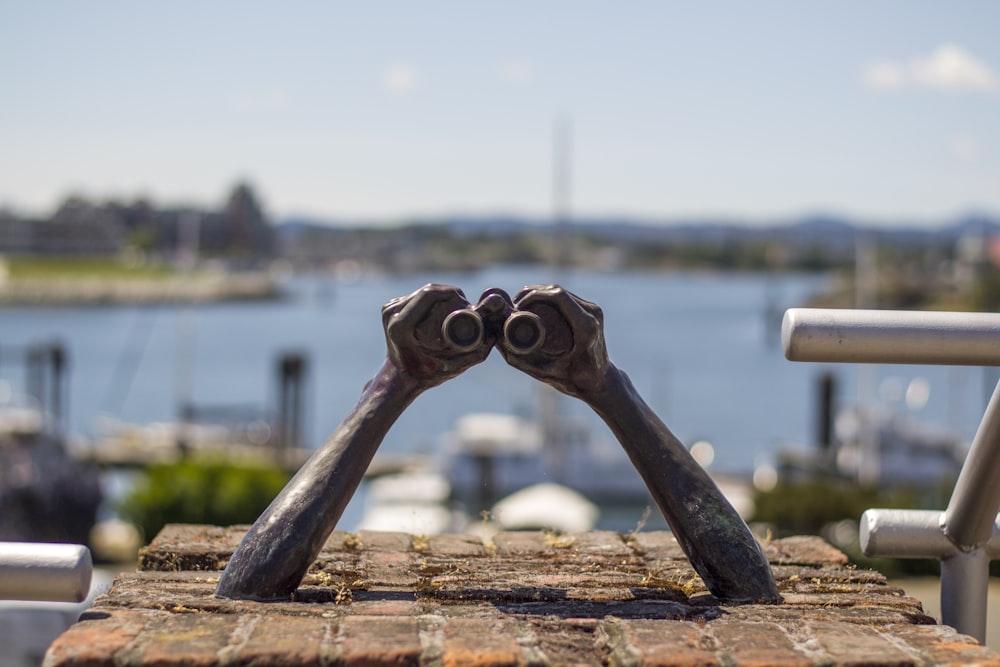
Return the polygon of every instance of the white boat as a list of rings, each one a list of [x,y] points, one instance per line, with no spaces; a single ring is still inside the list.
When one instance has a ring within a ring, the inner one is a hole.
[[[68,454],[69,445],[48,414],[31,397],[15,394],[7,382],[0,380],[0,541],[44,541],[86,543],[102,497],[99,475],[95,468],[75,461]]]
[[[861,407],[853,406],[839,411],[835,418],[832,440],[828,446],[817,449],[784,451],[779,453],[775,481],[780,477],[786,480],[809,479],[819,473],[885,487],[902,486],[929,488],[957,477],[970,445],[956,430],[917,419],[912,416],[880,406]]]
[[[503,530],[550,529],[566,533],[598,528],[630,532],[640,525],[650,529],[663,529],[667,526],[641,477],[617,441],[594,438],[587,427],[561,418],[558,429],[543,427],[541,422],[503,413],[470,413],[459,418],[452,429],[442,436],[439,457],[426,459],[376,457],[367,476],[364,514],[358,529],[414,532],[419,534],[472,529],[485,521]],[[712,474],[723,493],[744,518],[753,514],[752,486],[749,477]],[[692,447],[692,453],[706,469],[712,461],[704,458],[704,449],[712,447],[703,441]]]
[[[418,535],[426,535],[461,531],[469,521],[466,516],[451,509],[449,501],[450,487],[447,480],[441,474],[428,470],[412,470],[383,475],[369,480],[366,485],[365,506],[364,514],[358,530],[402,532]]]
[[[553,530],[563,533],[576,533],[590,530],[595,527],[600,516],[600,509],[582,495],[562,485],[551,483],[541,483],[526,487],[509,495],[494,505],[491,513],[494,521],[506,530]]]
[[[592,437],[586,427],[562,420],[559,430],[548,429],[553,435],[545,437],[545,429],[537,422],[506,414],[474,413],[459,418],[453,430],[444,435],[442,447],[444,473],[452,487],[452,498],[472,516],[492,509],[497,502],[525,488],[541,484],[555,484],[573,491],[613,515],[615,510],[634,509],[633,527],[645,508],[654,505],[646,486],[618,442],[602,441]]]

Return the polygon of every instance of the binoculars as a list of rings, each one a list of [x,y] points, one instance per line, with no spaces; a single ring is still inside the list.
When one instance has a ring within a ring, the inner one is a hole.
[[[502,340],[507,349],[516,354],[525,355],[537,351],[545,341],[545,329],[541,319],[532,312],[515,310],[502,320],[502,331],[498,332],[498,340]],[[483,344],[488,325],[492,324],[492,320],[486,320],[474,307],[470,307],[454,311],[447,316],[442,325],[442,334],[445,341],[461,353],[471,351]]]

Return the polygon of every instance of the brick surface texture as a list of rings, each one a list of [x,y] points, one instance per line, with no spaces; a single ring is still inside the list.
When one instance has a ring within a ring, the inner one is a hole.
[[[892,586],[877,572],[853,568],[842,554],[814,536],[774,540],[764,545],[784,600],[778,604],[726,604],[710,596],[669,532],[624,534],[596,531],[572,536],[536,532],[500,533],[487,542],[470,535],[415,536],[397,533],[334,533],[292,599],[268,603],[226,600],[213,596],[219,574],[247,528],[171,525],[141,552],[138,572],[121,574],[108,592],[48,649],[45,666],[232,665],[342,665],[511,666],[522,665],[733,666],[908,665],[971,664],[1000,666],[1000,655],[926,616],[918,602]]]

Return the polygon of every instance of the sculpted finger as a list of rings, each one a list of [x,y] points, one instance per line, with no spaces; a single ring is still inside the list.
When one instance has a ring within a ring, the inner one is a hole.
[[[515,306],[528,295],[537,292],[543,292],[557,288],[555,285],[536,284],[534,285],[527,285],[517,292],[514,298],[513,302]]]
[[[559,286],[546,286],[541,288],[534,288],[524,294],[516,302],[517,310],[531,312],[540,317],[545,329],[545,341],[541,346],[541,351],[551,355],[563,355],[579,346],[584,346],[600,335],[603,321],[603,314],[599,306],[584,300]]]
[[[567,290],[566,292],[577,304],[580,308],[591,316],[602,328],[604,320],[603,311],[599,305],[593,302],[586,300]]]
[[[407,295],[393,298],[384,305],[381,312],[384,326],[387,326],[390,319],[394,316],[400,314],[403,309],[408,305],[416,301],[420,301],[426,299],[428,294],[434,294],[449,293],[456,294],[467,304],[463,291],[457,287],[441,284],[429,283]]]
[[[381,313],[383,325],[383,328],[387,328],[392,317],[399,313],[405,305],[408,299],[412,297],[412,294],[407,296],[393,298],[382,307]]]
[[[424,286],[407,297],[390,312],[387,327],[391,338],[396,344],[417,343],[429,349],[444,349],[447,345],[441,329],[445,319],[454,311],[465,309],[471,307],[460,289],[448,285],[430,284]]]
[[[576,332],[590,334],[603,326],[603,311],[597,304],[581,298],[571,292],[558,286],[552,293],[552,303],[569,323],[572,329]]]
[[[536,285],[525,287],[519,292],[514,301],[516,308],[523,310],[531,310],[533,305],[542,302],[550,304],[560,310],[567,320],[573,322],[582,321],[577,313],[585,313],[596,318],[599,322],[603,322],[603,314],[601,308],[596,304],[586,300],[558,285]]]

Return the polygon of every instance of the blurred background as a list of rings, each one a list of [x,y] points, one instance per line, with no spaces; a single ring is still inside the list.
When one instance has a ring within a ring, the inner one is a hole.
[[[125,561],[167,521],[249,523],[349,411],[384,357],[379,307],[432,281],[459,285],[472,301],[486,288],[557,282],[604,307],[609,353],[757,530],[774,534],[817,531],[858,559],[856,521],[862,510],[875,505],[942,509],[997,377],[995,369],[794,364],[781,356],[779,321],[788,306],[815,306],[996,311],[1000,299],[1000,8],[989,2],[681,3],[342,3],[6,3],[0,19],[0,539],[84,542],[105,562]],[[434,531],[538,527],[555,530],[663,528],[643,485],[605,426],[577,401],[556,397],[494,357],[422,398],[397,423],[338,527]],[[880,563],[890,573],[936,572],[936,563]]]

